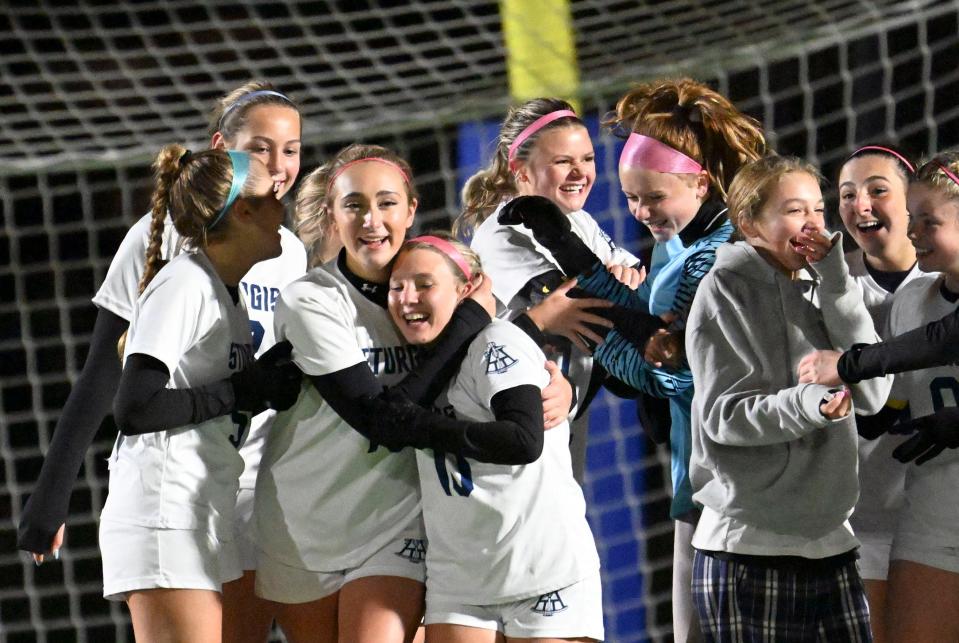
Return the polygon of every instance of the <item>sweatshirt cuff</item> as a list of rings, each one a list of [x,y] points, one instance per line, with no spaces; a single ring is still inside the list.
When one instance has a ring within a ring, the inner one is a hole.
[[[814,384],[807,384],[801,393],[802,407],[803,412],[809,422],[817,428],[822,428],[832,423],[846,419],[846,416],[837,420],[832,420],[826,417],[821,413],[820,408],[824,396],[830,391],[830,387],[824,385]]]
[[[820,278],[823,288],[830,291],[845,291],[849,274],[848,267],[844,256],[841,232],[837,232],[832,235],[833,244],[831,249],[822,260],[815,262],[812,266]]]

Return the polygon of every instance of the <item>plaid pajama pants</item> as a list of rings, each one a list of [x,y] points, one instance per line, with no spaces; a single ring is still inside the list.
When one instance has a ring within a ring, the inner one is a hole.
[[[696,551],[694,559],[693,596],[707,642],[726,643],[872,642],[868,609],[862,581],[854,560],[830,569],[794,567],[773,567],[735,560],[725,560]]]

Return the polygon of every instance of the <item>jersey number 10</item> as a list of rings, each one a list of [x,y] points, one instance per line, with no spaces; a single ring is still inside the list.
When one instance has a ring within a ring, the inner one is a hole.
[[[457,482],[455,472],[452,478],[447,470],[447,464],[446,453],[442,451],[434,451],[434,457],[435,465],[439,480],[447,496],[452,496],[451,485],[456,494],[463,497],[468,497],[474,489],[470,465],[464,456],[460,455],[456,455],[456,464],[461,482]]]

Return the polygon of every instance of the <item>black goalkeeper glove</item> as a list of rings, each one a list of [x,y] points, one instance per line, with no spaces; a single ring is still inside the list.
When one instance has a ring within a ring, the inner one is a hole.
[[[230,377],[235,399],[235,410],[250,412],[255,414],[267,409],[286,410],[294,404],[299,394],[302,374],[291,358],[292,346],[289,341],[282,341],[273,346],[244,370],[234,373]]]
[[[893,457],[903,463],[907,463],[914,460],[918,466],[938,455],[947,448],[959,448],[959,407],[950,407],[942,409],[931,415],[924,416],[902,423],[896,427],[896,433],[904,433],[913,429],[917,432],[893,451]]]
[[[536,241],[549,250],[567,276],[572,277],[593,271],[600,262],[598,258],[571,228],[568,217],[550,199],[539,196],[521,196],[513,199],[504,206],[497,217],[499,223],[505,225],[523,225],[531,230]]]

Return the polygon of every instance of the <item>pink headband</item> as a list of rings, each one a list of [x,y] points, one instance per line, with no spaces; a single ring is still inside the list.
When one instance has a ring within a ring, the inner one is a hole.
[[[517,149],[531,136],[550,123],[561,118],[567,117],[578,118],[575,112],[564,109],[551,112],[545,115],[540,117],[527,127],[520,133],[509,147],[508,152],[508,160],[511,161],[514,159]]]
[[[959,186],[959,177],[945,166],[937,161],[936,164],[943,173],[944,173],[953,181]]]
[[[862,152],[871,151],[879,151],[891,155],[900,161],[911,173],[915,174],[915,167],[904,156],[892,149],[886,147],[875,145],[868,145],[858,149],[849,156],[847,162]]]
[[[620,167],[635,167],[665,173],[681,173],[696,174],[702,171],[702,167],[698,162],[672,147],[656,139],[633,132],[629,136],[621,154],[619,163]]]
[[[388,159],[377,157],[364,157],[346,163],[338,168],[331,176],[327,185],[327,194],[331,192],[333,184],[338,177],[348,168],[359,163],[370,162],[376,162],[384,164],[394,168],[400,173],[407,185],[412,186],[412,182],[404,169],[398,164]]]
[[[409,240],[406,244],[419,243],[424,243],[437,249],[451,259],[459,268],[468,282],[472,280],[472,273],[466,260],[453,244],[442,238],[430,235],[424,235]]]

